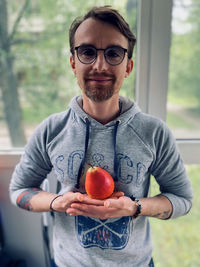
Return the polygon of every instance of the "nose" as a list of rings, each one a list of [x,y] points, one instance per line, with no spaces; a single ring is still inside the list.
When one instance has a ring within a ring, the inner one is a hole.
[[[99,71],[103,71],[107,70],[108,66],[108,64],[105,59],[104,55],[104,51],[99,50],[97,53],[97,57],[94,63],[93,62],[93,67],[95,70],[101,72]]]

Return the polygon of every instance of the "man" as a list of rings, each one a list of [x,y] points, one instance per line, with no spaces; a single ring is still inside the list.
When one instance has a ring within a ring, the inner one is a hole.
[[[25,149],[25,153],[15,170],[11,181],[10,190],[12,201],[20,207],[34,212],[54,211],[55,222],[53,243],[55,263],[60,267],[69,266],[131,266],[153,266],[152,258],[152,243],[148,216],[163,219],[174,218],[188,213],[192,204],[192,189],[174,140],[167,126],[160,120],[141,112],[136,104],[120,96],[119,92],[125,78],[129,76],[133,68],[132,56],[135,39],[128,25],[115,9],[105,6],[91,9],[83,18],[75,20],[70,29],[71,66],[82,92],[82,96],[73,97],[68,110],[61,113],[52,115],[41,123],[34,133]],[[115,181],[115,193],[109,198],[105,200],[97,200],[89,198],[84,192],[84,177],[89,165],[98,166],[108,171],[113,177]],[[53,168],[61,187],[59,194],[48,193],[40,189],[40,185]],[[160,186],[161,194],[153,197],[148,197],[151,173]]]

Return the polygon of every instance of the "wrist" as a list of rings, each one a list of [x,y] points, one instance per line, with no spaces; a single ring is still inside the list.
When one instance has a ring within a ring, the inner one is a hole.
[[[56,196],[52,199],[50,203],[49,208],[51,212],[55,212],[56,211],[53,207],[53,204],[54,202],[57,198],[62,196],[63,195],[58,195]]]
[[[137,218],[141,213],[142,207],[140,200],[132,196],[130,197],[133,202],[135,203],[136,209],[135,213],[133,214],[133,218]]]

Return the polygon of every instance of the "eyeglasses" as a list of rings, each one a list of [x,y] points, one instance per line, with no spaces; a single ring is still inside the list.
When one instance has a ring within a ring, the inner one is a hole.
[[[114,66],[121,64],[125,56],[125,54],[128,50],[119,46],[112,46],[105,49],[98,49],[93,46],[89,45],[80,45],[82,46],[75,47],[75,49],[77,52],[77,56],[80,62],[84,64],[92,64],[97,59],[97,55],[98,51],[104,51],[104,57],[107,63]]]

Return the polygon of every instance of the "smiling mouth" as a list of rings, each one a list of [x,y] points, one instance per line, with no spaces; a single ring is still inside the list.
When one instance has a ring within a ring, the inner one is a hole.
[[[104,78],[106,77],[99,78],[93,77],[95,78],[89,78],[86,80],[90,82],[101,83],[105,83],[110,82],[113,80],[110,78]]]

